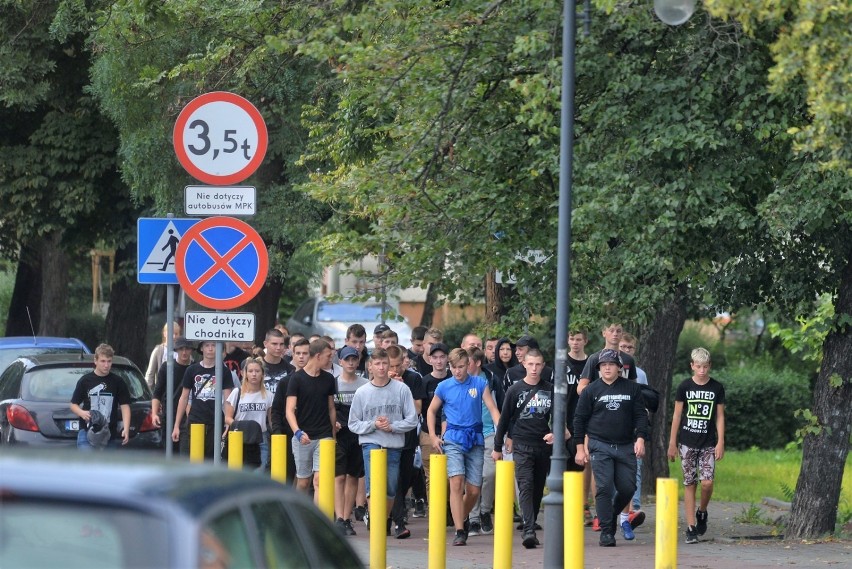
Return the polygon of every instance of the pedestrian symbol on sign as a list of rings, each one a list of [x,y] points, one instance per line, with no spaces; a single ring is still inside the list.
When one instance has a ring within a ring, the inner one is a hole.
[[[166,218],[139,218],[138,223],[138,234],[137,247],[138,259],[137,264],[138,282],[145,284],[179,284],[175,272],[176,254],[180,241],[187,230],[200,220],[194,219]]]

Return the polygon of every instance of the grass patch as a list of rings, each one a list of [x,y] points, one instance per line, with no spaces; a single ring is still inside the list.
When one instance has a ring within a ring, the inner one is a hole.
[[[722,461],[717,463],[713,496],[713,501],[740,502],[760,504],[765,496],[784,501],[789,501],[789,496],[785,496],[784,485],[795,490],[801,463],[801,450],[761,450],[753,449],[745,451],[727,451]],[[841,512],[852,507],[852,453],[847,458],[841,491],[840,502]],[[683,496],[682,473],[678,460],[670,466],[670,474],[678,480],[681,500]]]

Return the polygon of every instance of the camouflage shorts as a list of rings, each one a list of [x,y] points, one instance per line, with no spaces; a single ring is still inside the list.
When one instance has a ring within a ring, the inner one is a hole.
[[[698,480],[707,480],[711,481],[714,479],[715,463],[715,447],[709,447],[700,449],[688,447],[684,445],[680,445],[679,449],[682,462],[683,481],[685,486],[697,484]]]

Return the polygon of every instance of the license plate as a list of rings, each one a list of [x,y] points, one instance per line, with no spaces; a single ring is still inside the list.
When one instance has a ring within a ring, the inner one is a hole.
[[[67,431],[79,431],[79,420],[66,420],[65,427]]]

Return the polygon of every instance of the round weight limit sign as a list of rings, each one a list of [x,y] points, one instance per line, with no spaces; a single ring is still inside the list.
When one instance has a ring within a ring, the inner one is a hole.
[[[265,123],[257,108],[244,98],[230,92],[211,92],[193,99],[181,112],[175,124],[173,135],[173,144],[179,162],[192,176],[202,182],[213,185],[227,185],[239,183],[254,173],[262,162],[268,145],[268,135]]]
[[[178,245],[176,256],[175,270],[178,281],[187,295],[204,307],[222,310],[227,310],[241,306],[253,299],[264,285],[268,272],[268,253],[262,238],[251,226],[240,220],[228,217],[211,217],[198,222],[185,232]]]

